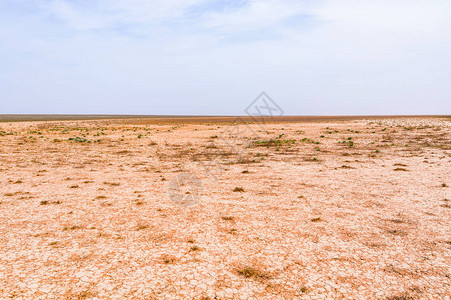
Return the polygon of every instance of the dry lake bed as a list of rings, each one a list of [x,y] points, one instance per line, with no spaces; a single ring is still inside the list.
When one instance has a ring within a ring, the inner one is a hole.
[[[0,299],[367,299],[451,299],[451,118],[380,118],[319,118],[315,119],[289,118],[257,123],[229,118],[183,119],[132,119],[5,122],[0,123]]]

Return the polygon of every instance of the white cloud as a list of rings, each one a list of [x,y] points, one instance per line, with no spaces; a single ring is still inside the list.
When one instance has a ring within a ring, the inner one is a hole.
[[[218,27],[230,31],[255,30],[264,28],[281,26],[281,23],[290,18],[295,17],[301,17],[308,12],[309,7],[305,1],[281,0],[270,0],[262,1],[254,0],[246,3],[246,4],[235,10],[222,12],[215,12],[207,14],[205,22],[205,25],[209,27]]]
[[[381,29],[388,29],[396,31],[394,32],[411,31],[432,32],[438,29],[442,29],[442,26],[450,23],[449,12],[451,9],[451,2],[447,0],[435,0],[431,1],[421,0],[398,0],[394,1],[386,0],[370,1],[348,0],[332,0],[325,5],[315,10],[315,14],[326,20],[351,23],[357,25],[361,25]]]
[[[169,1],[159,0],[96,0],[87,2],[83,1],[55,0],[41,0],[40,6],[43,11],[60,20],[67,23],[71,27],[75,29],[109,29],[113,27],[126,24],[130,25],[163,23],[183,16],[186,10],[194,5],[199,5],[206,0],[173,0]]]

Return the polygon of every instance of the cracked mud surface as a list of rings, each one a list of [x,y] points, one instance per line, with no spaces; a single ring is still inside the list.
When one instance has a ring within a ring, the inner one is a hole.
[[[352,120],[284,121],[265,124],[246,124],[225,122],[161,122],[141,120],[109,120],[0,123],[0,298],[27,299],[425,299],[451,299],[451,121],[437,118],[387,118],[371,120]]]

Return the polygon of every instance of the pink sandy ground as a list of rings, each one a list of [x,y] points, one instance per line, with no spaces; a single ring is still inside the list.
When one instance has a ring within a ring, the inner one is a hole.
[[[388,119],[324,120],[304,122],[281,122],[262,124],[234,124],[225,122],[197,123],[162,123],[139,120],[116,120],[0,123],[0,299],[31,299],[451,299],[451,293],[451,159],[451,125],[449,120],[433,118]]]

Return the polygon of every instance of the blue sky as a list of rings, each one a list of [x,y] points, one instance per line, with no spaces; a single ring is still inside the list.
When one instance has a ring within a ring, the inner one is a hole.
[[[261,91],[266,91],[288,115],[399,114],[451,114],[451,0],[395,0],[362,1],[358,0],[238,0],[234,1],[180,0],[0,0],[0,113],[75,113],[243,115],[245,109]]]

